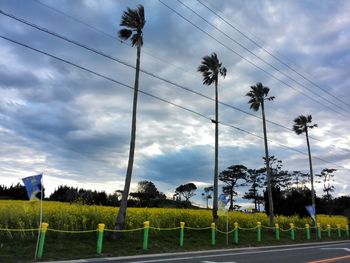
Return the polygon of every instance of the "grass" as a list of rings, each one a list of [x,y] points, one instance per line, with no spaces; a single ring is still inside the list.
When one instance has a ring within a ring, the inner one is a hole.
[[[161,231],[150,228],[149,235],[149,246],[147,251],[143,251],[143,231],[128,232],[124,234],[122,238],[117,240],[112,240],[109,232],[105,233],[103,245],[103,251],[102,255],[97,255],[96,251],[97,237],[97,233],[71,234],[63,233],[47,232],[44,250],[43,260],[57,260],[100,257],[133,255],[168,252],[190,251],[199,250],[206,250],[216,248],[230,248],[273,245],[292,244],[305,242],[316,241],[314,232],[310,241],[306,239],[305,230],[296,230],[296,238],[293,242],[290,237],[290,232],[281,232],[279,241],[275,240],[275,236],[273,230],[263,229],[261,242],[257,242],[257,238],[256,231],[239,230],[239,244],[233,244],[233,233],[229,234],[229,244],[226,245],[226,234],[217,233],[216,246],[211,246],[211,230],[193,230],[185,229],[184,247],[179,247],[179,230]],[[36,242],[36,235],[24,236],[20,234],[16,234],[9,236],[4,234],[0,236],[0,262],[29,262],[33,261]],[[333,229],[331,238],[327,237],[326,232],[322,232],[323,236],[321,241],[342,240],[350,239],[344,236],[345,232],[343,230],[343,236],[339,239]]]

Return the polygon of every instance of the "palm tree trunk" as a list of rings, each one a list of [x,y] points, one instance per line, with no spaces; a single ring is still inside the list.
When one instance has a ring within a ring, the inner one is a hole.
[[[308,130],[306,126],[306,133],[305,131],[306,137],[308,151],[309,163],[310,168],[311,186],[311,196],[312,206],[314,207],[315,211],[315,228],[317,224],[316,208],[315,201],[314,178],[313,177],[313,172],[312,161],[310,145],[308,135]]]
[[[266,126],[265,116],[264,105],[264,101],[262,101],[261,104],[262,115],[263,121],[263,130],[264,136],[265,154],[266,161],[267,181],[267,186],[269,206],[269,221],[270,227],[273,227],[274,225],[274,216],[273,201],[272,197],[271,178],[271,172],[269,162],[269,156],[267,139]]]
[[[119,209],[116,221],[115,229],[119,230],[124,229],[125,220],[126,216],[127,203],[130,187],[132,175],[133,168],[134,156],[136,137],[136,120],[138,92],[139,82],[140,60],[141,50],[141,46],[138,44],[137,49],[136,69],[134,87],[133,105],[132,118],[131,137],[130,142],[129,157],[127,170],[122,198]]]
[[[215,86],[215,153],[214,172],[214,176],[213,203],[213,220],[216,224],[217,223],[218,217],[217,213],[218,209],[218,78],[216,75]]]

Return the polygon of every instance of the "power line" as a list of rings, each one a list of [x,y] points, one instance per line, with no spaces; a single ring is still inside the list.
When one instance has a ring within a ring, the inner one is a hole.
[[[157,0],[161,3],[176,14],[196,28],[206,35],[230,51],[238,56],[242,59],[246,61],[250,64],[264,72],[264,73],[268,75],[279,82],[292,89],[297,91],[305,96],[311,100],[322,106],[327,108],[332,111],[341,115],[346,118],[348,118],[347,116],[340,112],[333,109],[328,106],[323,104],[317,100],[302,91],[301,90],[294,87],[283,80],[278,78],[274,75],[261,67],[248,59],[244,57],[239,53],[223,43],[204,30],[202,29],[198,26],[182,15],[174,9],[160,0]]]
[[[95,49],[68,38],[57,33],[51,31],[45,28],[43,28],[35,24],[7,13],[1,10],[0,9],[0,13],[11,18],[41,31],[49,34],[66,41],[70,43],[78,46],[105,57],[130,68],[137,69],[132,65],[117,58]],[[140,69],[141,72],[162,81],[184,90],[191,93],[212,101],[216,100],[202,93],[198,92],[169,80],[166,79],[155,74],[142,69]],[[229,104],[219,101],[218,102],[222,105],[240,112],[259,119],[261,120],[262,118],[256,115],[251,113]],[[267,122],[290,131],[294,132],[292,129],[280,124],[270,120],[266,120]],[[331,145],[334,147],[340,149],[344,151],[350,152],[350,150],[345,149],[335,145]],[[310,138],[320,142],[322,141],[316,138],[310,137]]]
[[[53,55],[49,53],[30,46],[12,39],[2,35],[0,35],[0,39],[1,38],[8,41],[31,50],[35,51],[46,56],[53,58],[59,61],[75,67],[94,75],[110,81],[124,87],[133,90],[135,89],[131,86],[126,84],[94,71],[83,66],[81,66],[75,63],[57,56]],[[198,116],[206,119],[212,121],[212,119],[194,110],[185,107],[158,96],[145,91],[139,89],[138,92],[163,102],[194,114]],[[220,124],[227,126],[256,137],[262,139],[262,137],[246,130],[220,121]],[[308,155],[303,152],[288,146],[278,143],[277,144],[281,146],[299,153],[304,155]],[[332,162],[327,161],[317,157],[313,157],[327,163],[332,164],[343,169],[348,169],[342,166]],[[274,141],[268,140],[272,143]]]
[[[295,82],[295,83],[309,91],[311,93],[315,95],[336,107],[348,113],[350,113],[350,111],[347,110],[324,97],[314,91],[306,86],[287,74],[283,72],[278,68],[269,62],[257,55],[252,51],[248,48],[236,40],[226,33],[202,16],[197,12],[187,5],[180,0],[177,0],[178,2],[197,16],[221,33],[233,42],[251,54],[256,58],[258,59],[278,72],[285,77]]]
[[[271,52],[270,52],[254,40],[248,36],[243,32],[233,25],[226,19],[222,16],[218,14],[218,10],[215,11],[207,5],[202,2],[201,0],[197,0],[200,4],[206,8],[212,13],[218,17],[237,32],[253,43],[269,55],[288,68],[308,82],[314,86],[318,88],[338,101],[342,102],[345,106],[350,106],[350,104],[347,103],[340,98],[335,96],[331,93],[325,89],[320,86],[316,83],[305,76],[286,63],[281,59],[275,55]]]
[[[117,41],[129,47],[133,47],[131,45],[125,41],[96,27],[81,20],[76,18],[75,17],[49,5],[38,0],[32,0],[43,6],[60,14],[61,15],[65,16],[72,20],[85,26],[107,37]],[[169,65],[178,69],[184,72],[184,73],[188,73],[188,71],[177,65],[164,60],[163,58],[160,58],[152,54],[143,48],[143,53],[144,53],[153,58],[165,64]]]

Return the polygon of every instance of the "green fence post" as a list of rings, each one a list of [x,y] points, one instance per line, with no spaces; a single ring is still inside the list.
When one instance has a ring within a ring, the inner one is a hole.
[[[238,244],[238,224],[236,221],[234,224],[234,233],[233,231],[234,235],[234,243],[237,244]]]
[[[295,233],[294,224],[292,223],[290,223],[291,238],[291,240],[293,240],[294,242],[295,238]]]
[[[105,224],[101,224],[103,223],[99,224],[98,225],[98,233],[97,250],[97,254],[101,254],[102,250],[103,238],[103,234],[105,226]]]
[[[349,225],[346,225],[346,234],[348,238],[349,236]]]
[[[143,249],[146,250],[148,249],[148,240],[149,230],[149,226],[150,222],[149,221],[145,221],[144,224],[144,234],[143,245]]]
[[[335,225],[337,226],[338,237],[341,238],[341,229],[340,224]]]
[[[330,239],[331,235],[331,228],[330,224],[327,224],[327,230],[328,236]]]
[[[306,234],[307,240],[310,240],[311,236],[310,231],[310,225],[309,224],[305,224]]]
[[[42,258],[44,246],[46,233],[48,228],[49,223],[44,223],[44,221],[41,225],[41,229],[39,242],[37,258],[40,259]]]
[[[185,222],[180,222],[180,247],[183,247],[184,241],[184,230]]]
[[[280,231],[279,224],[275,224],[275,236],[276,240],[280,240]]]
[[[211,223],[211,244],[214,245],[216,244],[215,231],[215,223],[213,223],[215,222]]]
[[[320,239],[322,238],[321,233],[321,227],[320,223],[315,224],[317,225],[317,238]]]
[[[261,242],[261,222],[257,222],[257,241],[260,242]]]

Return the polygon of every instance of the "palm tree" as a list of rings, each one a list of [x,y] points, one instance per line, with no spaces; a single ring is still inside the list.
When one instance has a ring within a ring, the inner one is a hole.
[[[215,87],[215,120],[212,120],[213,123],[215,123],[215,154],[214,175],[213,201],[213,219],[216,223],[218,218],[217,212],[218,208],[218,76],[220,75],[224,77],[226,76],[226,68],[222,66],[217,57],[216,53],[213,53],[209,56],[204,56],[200,65],[197,70],[202,73],[203,79],[203,84],[209,86],[214,83]]]
[[[269,220],[270,226],[274,226],[274,211],[272,195],[271,182],[271,172],[269,159],[269,155],[267,139],[266,126],[265,113],[265,109],[264,100],[272,101],[275,97],[274,96],[268,97],[269,89],[268,87],[264,87],[261,83],[257,83],[256,86],[251,86],[251,90],[245,95],[250,97],[249,103],[251,110],[258,111],[261,106],[263,125],[264,140],[265,152],[265,158],[267,177],[267,186],[269,206]]]
[[[312,115],[304,116],[305,115],[301,115],[294,119],[293,131],[294,130],[297,135],[299,135],[303,133],[305,133],[308,150],[309,163],[311,184],[311,197],[312,205],[315,210],[315,225],[316,227],[317,219],[316,215],[315,198],[314,184],[313,173],[312,162],[310,146],[308,133],[308,129],[313,129],[311,128],[317,127],[317,124],[311,124],[312,120]]]
[[[145,24],[144,7],[140,4],[135,10],[128,8],[123,14],[121,20],[120,26],[124,26],[119,32],[119,37],[123,40],[127,40],[130,38],[132,46],[136,46],[137,50],[136,67],[133,102],[132,119],[131,134],[129,154],[128,165],[125,180],[124,188],[121,202],[116,221],[115,229],[123,229],[125,221],[127,205],[127,201],[129,193],[132,174],[133,167],[135,146],[136,132],[136,122],[137,104],[139,81],[140,62],[141,48],[143,44],[143,34],[142,30]]]

